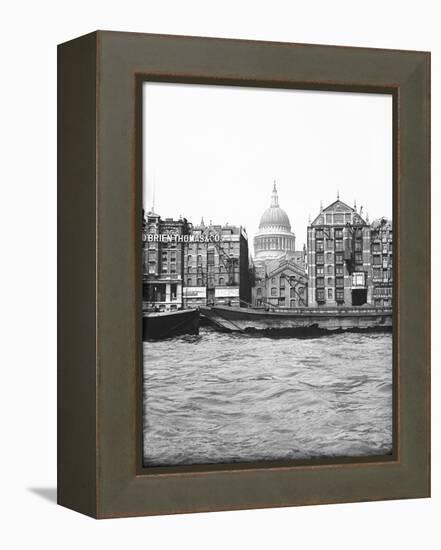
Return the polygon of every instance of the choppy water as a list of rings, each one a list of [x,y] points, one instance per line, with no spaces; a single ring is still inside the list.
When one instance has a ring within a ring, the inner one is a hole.
[[[347,333],[311,339],[279,339],[220,333],[203,328],[199,337],[189,336],[157,342],[144,342],[144,459],[146,465],[168,465],[343,456],[361,456],[390,453],[392,446],[392,335],[388,333],[364,334]]]

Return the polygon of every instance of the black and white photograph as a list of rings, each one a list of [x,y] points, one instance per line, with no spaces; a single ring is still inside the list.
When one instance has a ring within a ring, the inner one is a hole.
[[[384,94],[314,91],[144,82],[143,87],[143,400],[143,466],[160,466],[388,455],[393,452],[393,389],[392,358],[393,252],[392,95]]]

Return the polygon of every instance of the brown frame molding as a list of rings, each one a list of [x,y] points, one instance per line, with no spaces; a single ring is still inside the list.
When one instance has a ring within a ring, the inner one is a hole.
[[[59,224],[58,501],[62,505],[98,518],[420,497],[430,496],[430,53],[419,52],[98,31],[59,46]],[[142,388],[140,249],[137,238],[141,228],[141,87],[144,80],[393,94],[394,105],[394,234],[398,236],[394,257],[395,282],[394,319],[394,452],[392,456],[284,462],[272,462],[157,468],[142,468],[140,399]]]

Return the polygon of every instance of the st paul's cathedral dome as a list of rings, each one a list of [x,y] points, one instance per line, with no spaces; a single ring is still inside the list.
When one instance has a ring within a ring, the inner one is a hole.
[[[294,253],[295,249],[295,234],[291,232],[291,225],[288,216],[284,210],[280,208],[276,184],[274,183],[271,199],[270,207],[265,210],[260,220],[258,233],[254,237],[255,260],[266,260],[275,259],[288,253]]]

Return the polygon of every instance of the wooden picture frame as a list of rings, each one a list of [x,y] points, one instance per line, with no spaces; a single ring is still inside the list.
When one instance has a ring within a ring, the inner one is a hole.
[[[430,489],[430,54],[425,52],[327,46],[97,31],[59,46],[59,144],[58,194],[59,226],[58,504],[96,518],[103,518],[347,502],[429,497]],[[138,237],[141,231],[141,156],[140,89],[144,80],[392,94],[394,119],[394,235],[398,235],[394,258],[394,451],[391,456],[350,459],[142,468],[141,434],[141,250]]]

